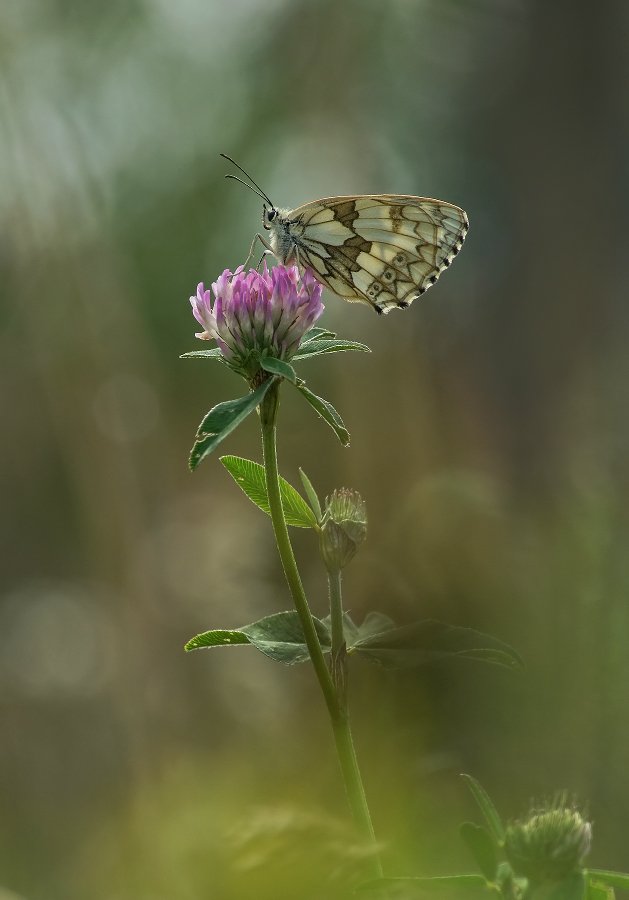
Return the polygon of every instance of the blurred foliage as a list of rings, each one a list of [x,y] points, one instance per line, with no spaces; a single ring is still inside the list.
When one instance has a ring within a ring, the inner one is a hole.
[[[465,867],[451,834],[470,802],[455,773],[476,773],[508,816],[528,797],[566,787],[588,802],[596,833],[592,865],[626,869],[629,587],[627,472],[629,359],[622,198],[627,181],[627,5],[620,0],[588,5],[559,0],[269,0],[180,0],[3,0],[0,10],[0,399],[3,423],[1,462],[0,698],[2,703],[0,883],[27,900],[184,900],[188,897],[333,897],[317,872],[350,877],[357,850],[343,835],[345,805],[321,702],[309,671],[288,672],[255,653],[183,654],[188,635],[216,626],[234,627],[288,606],[267,519],[236,491],[227,472],[211,459],[192,477],[185,465],[195,426],[210,406],[240,391],[235,375],[177,356],[196,347],[188,297],[198,283],[242,262],[261,217],[258,199],[223,177],[222,150],[238,158],[280,206],[337,193],[395,191],[441,197],[467,208],[472,228],[460,260],[424,301],[384,319],[328,295],[322,324],[371,346],[374,352],[312,361],[308,384],[338,407],[353,437],[344,450],[287,391],[281,414],[280,465],[292,484],[303,465],[321,496],[344,484],[359,490],[369,505],[370,537],[346,580],[346,601],[359,619],[370,609],[388,610],[397,622],[429,617],[492,632],[516,647],[528,665],[523,676],[462,664],[393,676],[356,665],[352,689],[357,744],[389,873],[430,875]],[[325,586],[309,532],[294,538],[317,615],[325,615]],[[227,453],[255,456],[258,436],[252,419],[226,442]]]

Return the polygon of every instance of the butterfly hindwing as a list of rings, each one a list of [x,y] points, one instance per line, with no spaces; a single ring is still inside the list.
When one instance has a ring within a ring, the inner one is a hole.
[[[462,209],[442,201],[405,195],[369,195],[326,198],[303,205],[291,212],[291,236],[295,241],[299,262],[312,269],[315,275],[334,292],[348,300],[367,302],[383,313],[394,307],[405,307],[435,283],[443,270],[449,266],[463,244],[468,227],[467,216]]]

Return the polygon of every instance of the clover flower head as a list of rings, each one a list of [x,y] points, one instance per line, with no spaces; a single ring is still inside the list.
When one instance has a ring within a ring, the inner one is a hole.
[[[505,836],[505,851],[515,873],[525,877],[535,883],[561,880],[580,868],[591,847],[592,826],[574,806],[566,805],[564,796],[547,807],[533,811],[525,821],[518,821],[508,826]]]
[[[320,316],[324,308],[321,300],[322,288],[308,269],[301,277],[297,266],[275,266],[269,271],[265,262],[261,273],[254,269],[245,272],[242,265],[232,272],[226,269],[212,285],[212,294],[202,283],[198,285],[196,296],[190,298],[194,316],[204,329],[195,335],[202,340],[215,339],[226,362],[237,371],[251,379],[259,372],[258,359],[265,356],[287,361],[296,353],[303,337]]]

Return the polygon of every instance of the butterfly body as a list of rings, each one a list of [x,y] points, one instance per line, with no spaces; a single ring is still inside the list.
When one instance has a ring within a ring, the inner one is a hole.
[[[351,302],[366,302],[382,314],[393,308],[404,308],[433,285],[459,252],[468,230],[467,214],[458,207],[443,201],[406,195],[383,195],[325,197],[292,210],[264,208],[263,224],[269,235],[267,246],[283,265],[293,263],[310,268],[317,279],[335,293]]]

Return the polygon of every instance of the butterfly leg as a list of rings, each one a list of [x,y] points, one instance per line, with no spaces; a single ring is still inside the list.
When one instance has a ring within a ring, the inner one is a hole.
[[[267,242],[262,235],[257,232],[252,241],[247,259],[243,267],[246,269],[253,255],[256,242],[259,241],[266,248],[261,258],[256,267],[258,270],[266,254],[272,253],[271,247]]]

